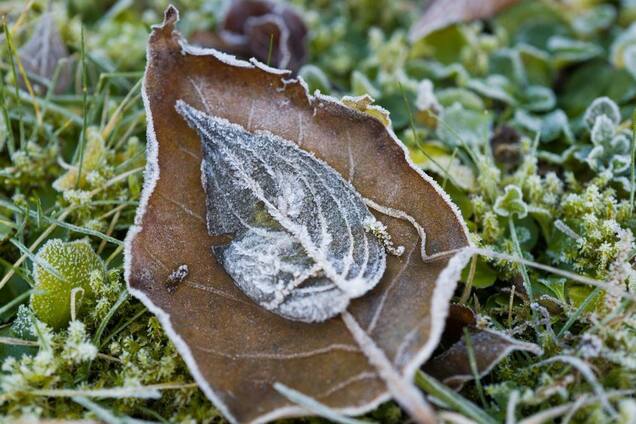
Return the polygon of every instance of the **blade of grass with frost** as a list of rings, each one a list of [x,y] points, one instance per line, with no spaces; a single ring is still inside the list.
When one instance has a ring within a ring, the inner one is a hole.
[[[129,294],[127,290],[123,290],[116,301],[111,307],[106,315],[101,321],[99,326],[95,332],[93,339],[93,344],[101,347],[100,341],[103,333],[110,320],[118,309],[128,298]]]
[[[10,157],[14,154],[15,150],[15,137],[11,123],[7,106],[6,102],[5,91],[6,88],[4,80],[5,77],[2,71],[0,69],[0,106],[2,110],[3,118],[7,133],[7,143],[9,155]],[[4,145],[0,145],[0,151],[4,150]]]
[[[598,381],[593,371],[587,363],[577,357],[566,355],[557,355],[533,365],[535,367],[553,363],[556,362],[564,362],[576,368],[592,387],[596,395],[599,399],[603,406],[610,415],[616,418],[617,414],[616,410],[610,404],[604,389],[602,385]]]
[[[33,287],[35,284],[29,272],[25,272],[20,266],[17,266],[12,263],[1,257],[0,258],[0,265],[4,266],[8,272],[14,273],[27,282],[29,286]]]
[[[369,361],[377,370],[379,375],[386,384],[389,391],[402,408],[419,424],[431,424],[436,422],[435,413],[422,394],[412,382],[405,379],[400,372],[395,369],[393,365],[382,350],[378,347],[368,334],[363,330],[355,319],[349,312],[346,311],[341,314],[343,320],[349,331]]]
[[[480,424],[494,424],[498,422],[477,405],[465,398],[455,391],[449,388],[434,378],[426,374],[418,369],[415,379],[415,383],[430,396],[441,400],[450,408],[474,420]]]
[[[16,239],[12,238],[11,237],[10,242],[20,250],[22,254],[26,255],[33,263],[41,267],[53,275],[57,278],[62,281],[66,281],[66,279],[54,268],[47,262],[38,257],[32,253],[29,249]]]
[[[401,82],[399,85],[403,99],[409,118],[410,128],[416,141],[418,145],[419,151],[437,167],[444,175],[444,180],[449,179],[454,186],[459,187],[450,174],[446,168],[445,168],[430,155],[426,151],[422,146],[420,146],[421,141],[417,135],[415,128],[414,120],[410,105],[407,98],[402,85]],[[453,157],[455,154],[453,152]]]
[[[38,389],[30,390],[29,393],[37,396],[54,397],[69,397],[82,396],[94,398],[99,398],[122,399],[128,398],[139,399],[158,399],[162,396],[158,388],[161,384],[156,386],[122,387],[91,389]]]
[[[553,274],[568,278],[575,281],[594,287],[598,287],[619,297],[636,301],[636,295],[630,293],[620,289],[616,286],[571,272],[567,271],[547,265],[521,258],[487,249],[469,247],[446,252],[443,252],[443,256],[449,256],[464,251],[493,259],[503,260],[508,262],[521,264]]]
[[[147,310],[142,307],[138,312],[125,322],[117,327],[99,344],[99,348],[106,345],[110,340],[127,327],[147,312]]]
[[[479,397],[483,407],[486,407],[487,404],[478,368],[474,350],[471,337],[468,328],[464,326],[464,342],[466,346],[468,355],[470,368],[476,385]]]
[[[74,232],[95,237],[116,245],[123,245],[123,242],[119,240],[95,230],[70,224],[57,219],[42,215],[35,211],[28,209],[27,215],[33,218],[42,220],[50,224],[55,224],[58,226]],[[11,203],[0,199],[0,205],[17,213],[24,213],[23,209],[19,208]]]
[[[531,306],[534,302],[534,295],[532,286],[526,266],[522,261],[521,264],[521,271],[525,290],[528,297],[528,301]],[[521,258],[523,258],[523,252],[520,245],[517,234],[513,216],[511,215],[508,220],[510,234],[515,248],[516,254]],[[533,320],[536,323],[538,319],[536,312],[532,307],[531,312]]]
[[[4,305],[0,307],[0,317],[5,313],[12,309],[14,307],[18,305],[32,294],[38,292],[38,291],[34,289],[30,289],[20,294]]]
[[[35,347],[39,346],[39,343],[35,341],[22,339],[13,337],[6,337],[0,336],[0,344],[6,345],[17,346],[22,346]]]
[[[71,399],[89,411],[93,413],[96,417],[102,421],[107,424],[123,424],[126,422],[120,417],[115,416],[112,412],[106,409],[84,397],[76,396]]]
[[[596,287],[584,300],[577,309],[568,319],[564,325],[557,334],[557,338],[561,338],[571,327],[579,318],[588,307],[596,298],[600,292],[601,288]]]
[[[288,387],[281,383],[275,383],[274,388],[280,393],[291,401],[302,407],[308,411],[319,416],[340,424],[368,424],[368,421],[353,419],[345,416],[322,404],[316,400],[297,391]]]
[[[79,149],[78,158],[79,163],[76,184],[76,188],[79,188],[82,173],[84,153],[86,142],[86,133],[88,125],[87,122],[88,116],[88,99],[87,72],[86,63],[85,40],[85,30],[82,24],[81,31],[81,40],[80,51],[82,75],[82,100],[83,121],[80,142],[78,149]]]
[[[20,98],[19,93],[19,88],[17,83],[18,79],[14,57],[15,51],[13,47],[12,39],[11,34],[8,27],[6,14],[3,18],[3,32],[5,35],[7,43],[9,60],[12,77],[14,82],[15,96],[16,98]],[[24,129],[22,118],[22,112],[21,108],[18,108],[19,135],[20,145],[20,149],[23,149]],[[31,95],[31,99],[36,96]]]
[[[140,95],[139,90],[140,90],[143,79],[139,78],[132,88],[128,92],[123,100],[119,103],[117,107],[113,113],[110,119],[102,131],[102,136],[106,141],[116,126],[119,119],[123,111],[129,106],[137,102],[131,101],[134,99],[138,99]],[[111,145],[108,142],[107,145]]]

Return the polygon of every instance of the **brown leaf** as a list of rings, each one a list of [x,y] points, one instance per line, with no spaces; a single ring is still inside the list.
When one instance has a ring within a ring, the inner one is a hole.
[[[509,126],[503,125],[496,130],[490,141],[491,148],[496,162],[504,167],[504,168],[508,173],[518,166],[521,161],[521,151],[520,142],[521,136],[517,130]]]
[[[445,344],[452,344],[447,350],[429,360],[423,367],[424,371],[450,387],[459,390],[465,382],[473,380],[474,376],[470,364],[470,355],[463,330],[468,329],[473,353],[478,373],[480,377],[487,375],[495,366],[511,353],[515,351],[527,351],[537,355],[543,354],[541,348],[535,344],[517,340],[502,333],[489,330],[484,330],[476,328],[476,320],[473,310],[460,305],[452,305],[444,333],[443,338]]]
[[[290,7],[280,3],[276,3],[266,0],[240,0],[232,3],[220,26],[218,34],[210,34],[203,37],[199,34],[192,40],[206,47],[213,47],[245,58],[254,57],[275,67],[295,71],[299,69],[305,61],[307,56],[306,39],[308,30],[300,15]]]
[[[520,0],[432,0],[420,18],[412,27],[409,34],[409,38],[413,42],[425,37],[431,33],[456,23],[467,22],[480,19],[489,18],[505,8],[517,3]]]
[[[199,386],[227,418],[234,422],[261,422],[280,417],[307,414],[272,388],[277,381],[339,411],[355,414],[368,411],[389,398],[387,387],[346,327],[359,324],[364,337],[370,337],[401,375],[410,380],[436,347],[442,332],[450,300],[460,273],[470,255],[463,252],[454,256],[444,253],[468,246],[467,231],[457,210],[433,180],[409,164],[405,149],[386,126],[367,114],[351,109],[331,97],[308,95],[303,81],[291,78],[289,72],[272,69],[255,61],[244,62],[217,51],[190,47],[174,29],[179,14],[173,7],[167,9],[164,23],[152,30],[143,92],[148,118],[148,164],[141,204],[126,243],[126,277],[131,292],[156,314],[188,365]],[[253,302],[239,290],[213,256],[212,247],[228,242],[225,236],[210,237],[205,225],[206,209],[201,177],[201,144],[197,134],[174,109],[178,99],[210,115],[223,118],[250,131],[265,130],[294,143],[330,165],[366,199],[406,214],[427,233],[426,251],[438,257],[423,261],[419,233],[406,216],[396,218],[374,211],[375,216],[385,224],[394,242],[407,248],[401,257],[389,256],[384,277],[372,292],[352,302],[343,320],[334,318],[318,324],[297,323],[270,313]],[[188,271],[175,287],[172,275],[181,268]]]
[[[72,81],[72,70],[68,51],[62,39],[54,20],[53,13],[47,12],[41,16],[30,39],[19,51],[19,56],[25,70],[28,74],[37,76],[51,83],[56,79],[54,92],[59,94],[65,91],[70,85]],[[40,94],[44,93],[47,89],[46,85],[32,79],[31,83]],[[24,86],[24,80],[19,82]],[[56,71],[59,72],[56,78]]]

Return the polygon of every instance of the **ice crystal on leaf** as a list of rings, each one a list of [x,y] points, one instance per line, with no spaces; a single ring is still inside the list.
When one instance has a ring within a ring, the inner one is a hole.
[[[350,299],[361,296],[377,284],[385,271],[386,255],[382,244],[368,229],[367,223],[375,220],[359,194],[331,167],[288,141],[268,133],[251,133],[239,126],[201,112],[179,100],[176,108],[190,126],[198,131],[203,147],[202,177],[207,199],[207,228],[211,235],[231,234],[234,238],[229,244],[215,247],[213,252],[239,288],[258,304],[286,318],[309,322],[323,321],[345,310]]]

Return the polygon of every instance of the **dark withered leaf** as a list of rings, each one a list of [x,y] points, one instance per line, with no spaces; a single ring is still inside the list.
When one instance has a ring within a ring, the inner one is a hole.
[[[455,23],[464,22],[491,17],[501,10],[518,2],[520,0],[431,0],[420,19],[410,28],[409,38],[413,42],[425,37],[431,33],[444,28]]]
[[[62,93],[69,87],[72,81],[72,68],[68,52],[57,27],[52,13],[48,12],[41,16],[30,39],[19,51],[19,57],[27,74],[34,75],[46,81],[50,84],[55,83],[55,93]],[[46,92],[47,86],[34,79],[29,82],[40,93]],[[25,83],[21,78],[20,83],[24,88]]]
[[[520,142],[521,136],[516,129],[505,125],[498,128],[490,139],[490,144],[496,163],[502,166],[508,172],[514,169],[521,162],[521,151]]]
[[[471,309],[460,305],[452,305],[450,311],[443,337],[444,345],[451,346],[431,359],[424,365],[423,370],[448,386],[457,390],[461,389],[463,384],[474,379],[474,375],[470,365],[470,359],[471,351],[466,343],[465,330],[468,330],[472,351],[477,367],[480,378],[486,375],[509,354],[515,351],[526,351],[538,355],[542,353],[541,348],[535,344],[521,341],[502,333],[477,328],[475,314]]]
[[[442,255],[426,261],[421,254],[422,236],[426,233],[426,252],[430,255],[462,249],[468,245],[467,231],[457,210],[434,181],[410,164],[405,149],[386,126],[368,114],[350,108],[335,99],[319,95],[309,96],[302,81],[293,78],[289,72],[272,69],[255,61],[244,62],[217,51],[190,47],[175,30],[177,11],[169,7],[163,24],[154,28],[150,39],[143,93],[148,117],[148,167],[140,208],[126,243],[126,277],[130,291],[155,313],[187,363],[199,386],[229,420],[236,422],[264,421],[286,416],[307,414],[272,387],[278,382],[343,413],[364,413],[390,397],[388,387],[363,352],[349,329],[353,323],[361,328],[357,335],[370,341],[405,379],[409,381],[438,344],[459,273],[471,255]],[[385,272],[375,289],[352,301],[342,317],[311,324],[286,319],[263,308],[242,293],[212,251],[231,242],[229,235],[210,235],[207,226],[206,195],[202,184],[201,163],[204,158],[200,137],[174,109],[178,99],[216,119],[224,119],[252,134],[265,131],[292,143],[327,164],[353,186],[396,244],[405,248],[402,256],[387,255]],[[171,275],[185,264],[189,272],[172,291],[165,285]]]
[[[240,126],[206,114],[179,100],[177,110],[199,134],[203,147],[202,176],[206,199],[208,232],[213,236],[232,234],[234,238],[229,244],[215,247],[216,257],[241,290],[260,305],[287,318],[307,322],[323,321],[344,311],[352,298],[360,297],[378,283],[386,267],[384,248],[370,230],[377,222],[355,189],[328,165],[286,140],[267,132],[250,133]]]
[[[306,40],[308,31],[306,26],[299,14],[290,7],[280,3],[263,0],[240,0],[232,3],[221,25],[217,38],[210,38],[211,46],[246,58],[254,57],[275,67],[283,69],[298,70],[305,61],[307,54]]]

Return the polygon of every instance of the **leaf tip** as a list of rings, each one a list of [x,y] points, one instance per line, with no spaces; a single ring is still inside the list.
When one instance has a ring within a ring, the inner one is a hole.
[[[161,28],[170,30],[174,29],[175,25],[179,20],[179,12],[177,8],[173,4],[169,4],[164,12],[164,19]]]

